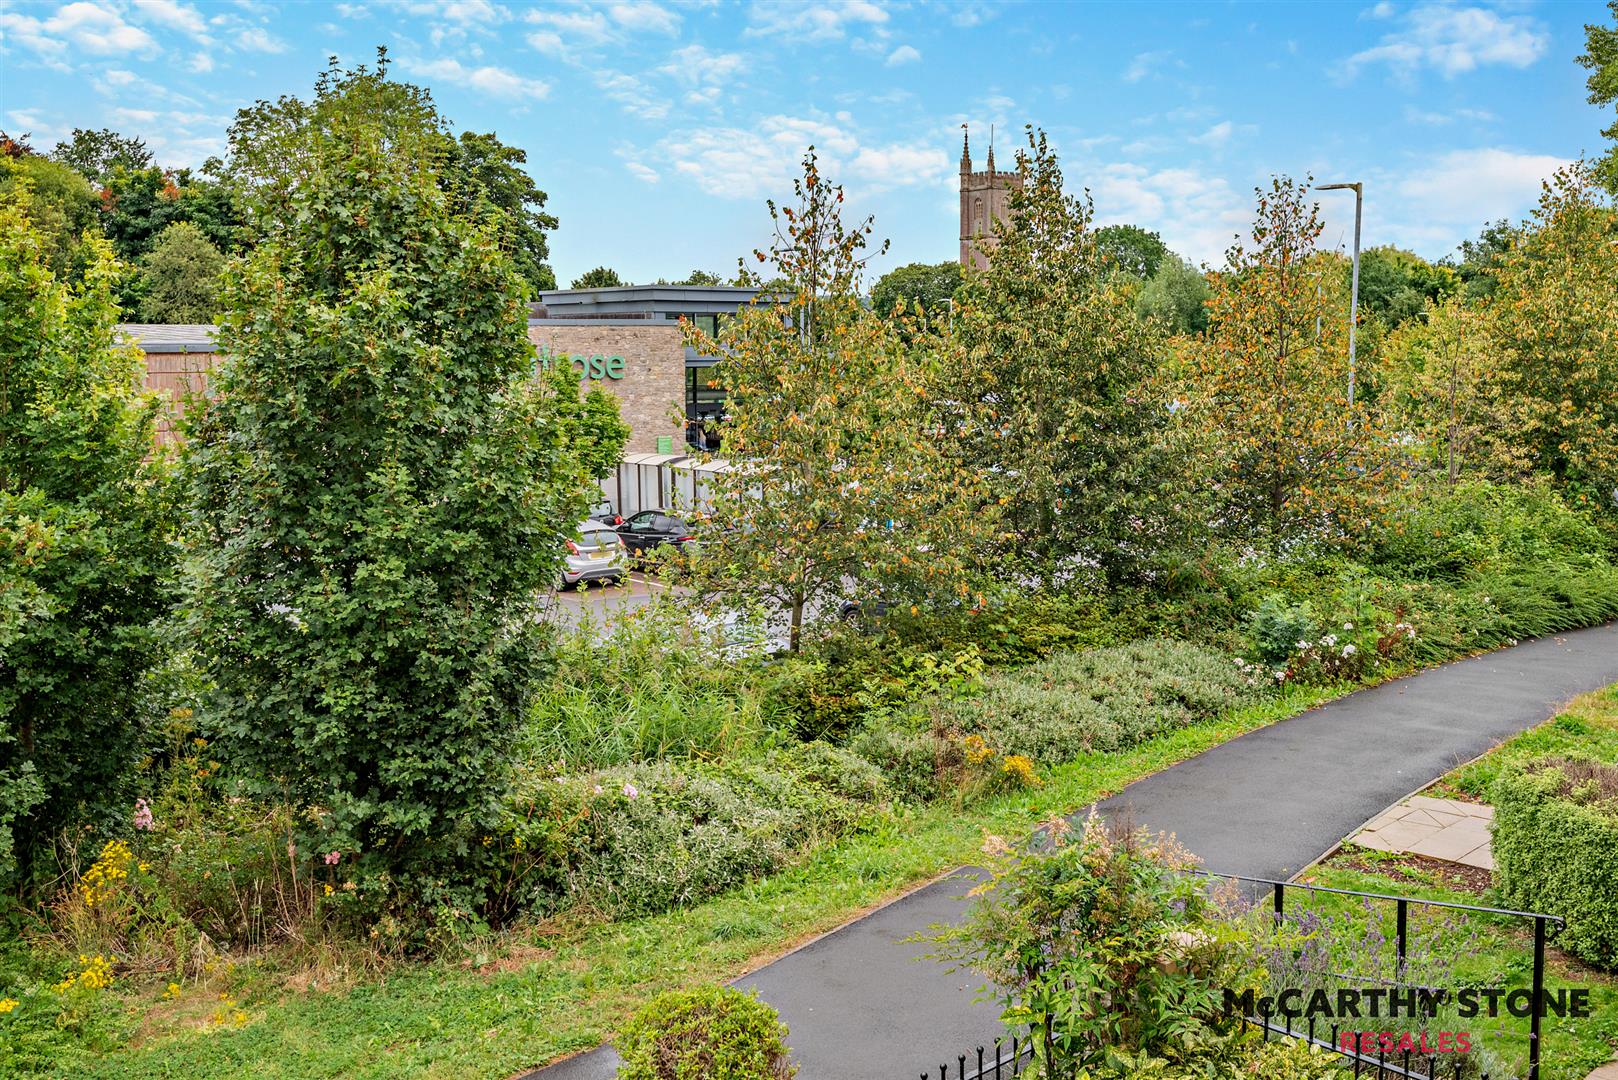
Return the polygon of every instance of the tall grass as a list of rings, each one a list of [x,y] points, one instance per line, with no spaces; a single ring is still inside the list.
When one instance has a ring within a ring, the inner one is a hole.
[[[594,768],[670,758],[727,758],[757,752],[774,741],[775,732],[787,725],[780,696],[771,690],[781,677],[766,661],[751,659],[723,660],[716,645],[690,629],[678,612],[655,605],[606,626],[588,623],[561,637],[555,649],[553,674],[530,711],[522,749],[527,759],[553,770]]]

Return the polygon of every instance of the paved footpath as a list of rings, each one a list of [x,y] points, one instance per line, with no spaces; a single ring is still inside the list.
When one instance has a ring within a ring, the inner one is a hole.
[[[1126,814],[1138,825],[1172,833],[1213,872],[1286,879],[1389,806],[1504,739],[1548,719],[1568,698],[1618,681],[1618,623],[1550,637],[1450,664],[1354,694],[1235,739],[1133,784],[1099,806],[1105,814]],[[960,871],[832,932],[738,981],[781,1011],[803,1080],[907,1080],[933,1064],[993,1041],[997,1009],[972,1001],[979,980],[970,973],[950,974],[936,961],[915,959],[927,950],[901,939],[960,914],[970,871]],[[608,1047],[530,1074],[536,1080],[611,1080],[617,1063]]]

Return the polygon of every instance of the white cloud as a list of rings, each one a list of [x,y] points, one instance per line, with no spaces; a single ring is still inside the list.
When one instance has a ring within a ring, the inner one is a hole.
[[[208,35],[206,22],[198,10],[177,0],[135,0],[135,10],[144,20],[183,32],[203,44],[211,44],[212,38]]]
[[[1123,80],[1127,82],[1139,82],[1158,69],[1170,58],[1171,52],[1164,50],[1137,53],[1123,75]]]
[[[667,99],[654,93],[637,77],[613,71],[600,71],[595,74],[596,84],[607,97],[620,103],[631,114],[647,120],[660,120],[667,117],[670,107]]]
[[[1235,126],[1229,119],[1213,125],[1201,134],[1190,138],[1189,142],[1215,148],[1225,145],[1230,139],[1235,130]]]
[[[1097,224],[1130,223],[1158,232],[1170,248],[1196,262],[1217,263],[1235,235],[1247,227],[1252,217],[1247,200],[1235,193],[1225,179],[1182,168],[1153,170],[1131,162],[1105,164],[1082,175],[1093,196]]]
[[[629,155],[632,163],[646,167],[641,159],[655,160],[710,194],[729,198],[756,199],[788,191],[807,147],[814,145],[823,175],[832,181],[846,184],[851,193],[868,194],[897,188],[942,186],[953,176],[953,163],[943,148],[930,142],[864,142],[846,112],[832,117],[769,116],[749,128],[701,128],[673,133],[650,150]]]
[[[1541,181],[1570,162],[1566,159],[1550,155],[1522,153],[1500,147],[1447,151],[1420,168],[1405,170],[1395,186],[1400,208],[1415,221],[1463,228],[1461,236],[1472,235],[1485,221],[1521,217],[1538,199]]]
[[[512,100],[546,97],[550,91],[550,84],[542,80],[530,79],[496,66],[467,67],[451,57],[431,60],[401,59],[399,64],[408,72],[422,77],[438,79],[497,98]]]
[[[677,33],[681,18],[672,11],[650,0],[623,0],[608,7],[608,16],[616,24],[630,31],[647,31],[668,34]]]
[[[286,51],[288,45],[261,27],[249,26],[238,31],[233,35],[232,42],[237,48],[258,52],[278,54]]]
[[[61,7],[44,20],[12,11],[0,11],[0,33],[23,44],[43,60],[59,68],[63,66],[63,57],[72,48],[96,55],[132,54],[147,57],[155,56],[159,50],[157,41],[143,29],[124,21],[121,14],[108,5],[80,0]]]
[[[750,10],[749,24],[744,33],[750,36],[780,36],[805,42],[819,42],[842,39],[851,28],[863,26],[869,31],[882,32],[889,19],[887,10],[871,0],[823,0],[816,2],[801,0],[774,0],[774,2],[755,2]]]
[[[1485,123],[1498,119],[1493,113],[1483,109],[1459,108],[1446,112],[1421,109],[1415,106],[1405,106],[1404,115],[1409,123],[1436,126],[1445,126],[1463,120]]]
[[[1399,31],[1384,36],[1380,44],[1350,56],[1340,67],[1340,76],[1351,79],[1362,67],[1385,62],[1399,75],[1408,78],[1421,68],[1430,67],[1449,79],[1490,64],[1524,68],[1536,62],[1546,52],[1549,36],[1538,29],[1536,21],[1524,16],[1504,16],[1490,9],[1427,3],[1408,12]]]
[[[657,70],[688,86],[708,85],[721,86],[729,83],[747,67],[746,60],[741,54],[732,52],[713,53],[698,43],[675,49],[671,54],[669,62]]]
[[[908,63],[916,62],[921,60],[921,53],[913,47],[907,44],[894,49],[885,62],[887,67],[893,67]]]
[[[507,9],[488,0],[388,0],[388,6],[420,18],[444,20],[463,28],[489,27],[508,20],[511,16]],[[364,5],[341,3],[336,6],[339,13],[349,19],[366,13]]]
[[[626,161],[626,170],[639,180],[648,183],[657,183],[661,176],[653,169],[637,161]]]

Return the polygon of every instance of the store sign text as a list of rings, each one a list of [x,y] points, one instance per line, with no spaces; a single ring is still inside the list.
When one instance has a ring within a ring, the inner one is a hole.
[[[536,368],[546,371],[551,370],[555,362],[562,360],[570,361],[581,377],[594,380],[608,379],[619,380],[623,378],[626,360],[620,355],[604,356],[599,354],[588,356],[575,356],[565,353],[553,352],[549,345],[540,345],[536,354]]]

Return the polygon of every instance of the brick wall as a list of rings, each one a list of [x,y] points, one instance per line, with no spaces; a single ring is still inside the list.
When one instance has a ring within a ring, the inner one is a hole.
[[[553,355],[623,357],[622,379],[589,379],[583,389],[599,387],[617,396],[623,418],[632,429],[625,453],[654,453],[658,435],[671,436],[674,453],[684,453],[685,360],[683,343],[677,323],[656,322],[645,325],[618,325],[534,324],[528,328],[529,339],[537,346],[546,346]]]

